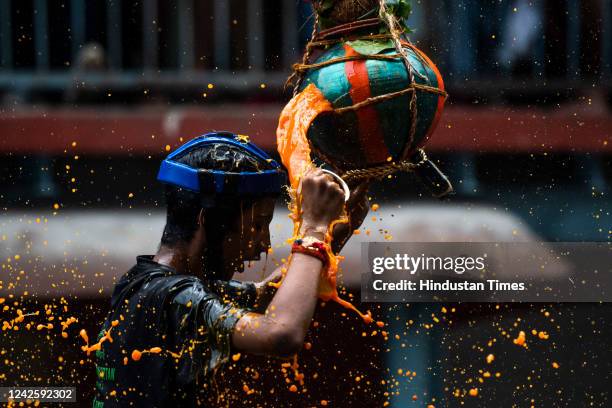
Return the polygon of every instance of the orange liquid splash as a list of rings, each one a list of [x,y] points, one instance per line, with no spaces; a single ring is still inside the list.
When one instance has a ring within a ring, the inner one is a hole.
[[[157,354],[166,353],[172,357],[172,358],[179,359],[183,354],[186,350],[190,352],[194,350],[195,344],[202,343],[198,341],[192,341],[192,345],[188,347],[184,347],[177,353],[169,350],[165,350],[160,347],[156,346],[151,348],[147,350],[140,350],[136,349],[132,350],[130,356],[133,361],[139,361],[144,354]],[[122,364],[127,365],[129,360],[125,356]]]
[[[22,323],[25,319],[25,317],[34,316],[40,315],[38,311],[36,312],[24,314],[22,310],[20,309],[16,309],[17,316],[9,321],[3,321],[2,327],[2,331],[11,330],[17,330],[18,328],[17,324]],[[46,325],[42,327],[47,327]],[[52,329],[52,324],[51,327]]]
[[[114,342],[111,336],[111,332],[112,328],[118,326],[118,320],[111,321],[111,327],[109,330],[105,331],[103,335],[98,342],[90,346],[89,343],[89,339],[86,330],[82,329],[79,334],[85,342],[86,344],[80,348],[89,356],[91,352],[100,350],[102,349],[102,345],[105,341]]]
[[[314,167],[311,157],[311,150],[306,135],[311,123],[319,114],[334,110],[331,104],[315,85],[309,84],[302,92],[297,95],[286,105],[281,114],[277,131],[277,148],[283,163],[288,171],[289,178],[293,200],[289,207],[291,213],[290,217],[294,222],[294,235],[291,241],[298,237],[301,224],[301,198],[296,192],[301,178],[308,170]],[[370,312],[365,315],[349,302],[340,298],[337,291],[337,276],[340,257],[336,256],[331,250],[332,237],[331,232],[337,223],[346,223],[348,220],[345,213],[341,218],[332,222],[324,238],[328,248],[329,266],[323,273],[323,277],[319,291],[319,298],[325,301],[333,300],[344,307],[353,310],[367,323],[373,322]]]

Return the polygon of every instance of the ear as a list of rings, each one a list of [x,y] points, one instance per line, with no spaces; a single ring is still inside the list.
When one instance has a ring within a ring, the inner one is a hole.
[[[197,219],[197,223],[198,227],[203,227],[205,224],[205,220],[204,216],[205,212],[203,208],[201,208],[198,215]]]

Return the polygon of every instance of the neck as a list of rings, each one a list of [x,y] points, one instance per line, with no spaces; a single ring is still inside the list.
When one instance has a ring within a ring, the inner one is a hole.
[[[201,250],[194,250],[193,245],[187,244],[178,244],[172,247],[165,245],[161,245],[153,258],[154,261],[158,263],[175,269],[180,274],[201,276],[203,274],[204,268]]]

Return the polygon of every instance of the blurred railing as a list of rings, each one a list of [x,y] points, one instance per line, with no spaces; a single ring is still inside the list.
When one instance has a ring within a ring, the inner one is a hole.
[[[302,0],[151,0],[141,1],[119,0],[67,0],[59,2],[44,0],[0,0],[0,91],[28,94],[31,90],[61,92],[76,85],[111,91],[148,88],[163,89],[203,89],[209,83],[240,92],[249,92],[263,83],[274,89],[280,89],[293,62],[297,61],[310,32],[311,10],[309,2]],[[451,88],[467,92],[476,88],[481,92],[498,93],[499,88],[531,90],[609,86],[612,69],[612,3],[608,0],[505,0],[501,2],[483,1],[438,0],[416,3],[410,23],[416,29],[411,38],[435,58]]]
[[[300,10],[310,8],[301,1],[289,0],[266,1],[260,0],[237,1],[233,0],[198,1],[194,0],[149,0],[143,1],[113,0],[70,0],[58,2],[43,0],[0,0],[0,87],[21,90],[36,88],[61,90],[72,85],[75,76],[89,84],[112,88],[140,87],[147,84],[172,87],[178,85],[206,87],[209,82],[231,88],[248,88],[265,82],[280,86],[284,80],[291,64],[297,60],[302,46],[298,32],[305,20],[299,17]]]

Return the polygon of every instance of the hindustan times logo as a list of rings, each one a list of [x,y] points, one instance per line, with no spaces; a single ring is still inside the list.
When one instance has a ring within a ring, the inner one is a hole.
[[[455,257],[425,256],[425,253],[418,256],[411,256],[407,254],[397,254],[392,257],[375,257],[372,261],[372,272],[377,275],[383,274],[386,271],[396,270],[408,272],[413,275],[420,271],[451,271],[459,275],[471,270],[482,271],[485,269],[485,264],[486,254],[480,257],[463,256]]]

